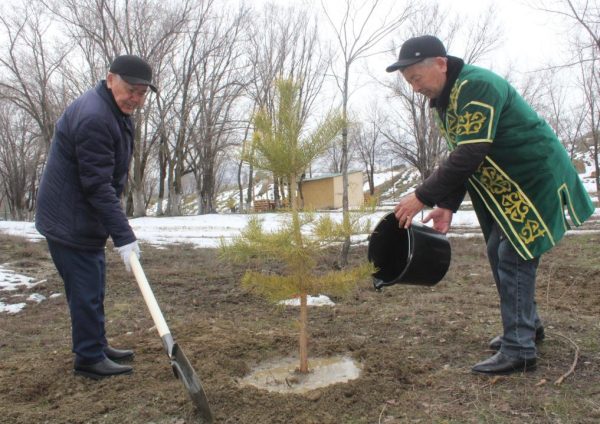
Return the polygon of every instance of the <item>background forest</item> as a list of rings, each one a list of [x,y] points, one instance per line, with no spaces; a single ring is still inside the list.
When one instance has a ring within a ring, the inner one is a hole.
[[[305,169],[305,177],[324,172],[347,174],[349,169],[362,170],[374,195],[373,172],[405,165],[417,170],[421,178],[427,177],[446,150],[430,118],[427,100],[413,93],[398,75],[387,75],[382,69],[397,56],[398,44],[411,35],[432,33],[444,40],[450,53],[476,65],[492,57],[503,42],[503,31],[493,7],[467,19],[443,1],[373,1],[237,2],[222,0],[117,0],[13,0],[0,5],[0,209],[2,219],[29,220],[34,217],[36,193],[56,121],[68,103],[105,77],[109,63],[118,54],[138,54],[151,61],[159,92],[148,97],[144,108],[136,114],[136,148],[125,202],[129,216],[142,217],[152,205],[157,215],[182,216],[184,201],[195,198],[199,215],[217,212],[217,194],[227,186],[237,186],[235,211],[248,210],[252,204],[256,179],[271,179],[274,201],[282,201],[286,179],[253,168],[254,117],[259,110],[272,115],[277,108],[277,83],[282,80],[293,81],[299,88],[297,113],[300,127],[309,132],[326,116],[337,112],[348,122],[337,139]],[[600,8],[598,0],[526,1],[532,11],[560,17],[571,49],[524,76],[509,71],[502,71],[555,129],[574,160],[584,153],[595,160],[596,182],[598,186],[598,148],[600,132]],[[365,78],[365,63],[383,63]],[[365,84],[377,97],[363,96]]]

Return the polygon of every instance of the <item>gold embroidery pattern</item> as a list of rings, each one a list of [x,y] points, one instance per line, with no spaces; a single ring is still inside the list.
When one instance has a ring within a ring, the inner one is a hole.
[[[457,114],[458,102],[458,96],[460,91],[460,87],[458,84],[454,84],[449,97],[449,104],[446,113],[446,117],[448,125],[447,130],[448,135],[451,136],[452,142],[454,145],[456,142],[456,127],[458,126],[459,118]]]
[[[458,112],[458,99],[461,88],[469,81],[464,81],[460,84],[455,84],[452,89],[449,98],[449,102],[446,119],[448,124],[447,131],[452,138],[452,142],[455,144],[456,136],[476,134],[480,132],[484,126],[488,118],[485,114],[479,111],[473,112],[467,112],[461,115]]]
[[[539,221],[527,220],[525,226],[521,229],[520,236],[523,241],[527,244],[529,244],[539,237],[543,237],[546,232],[541,227]]]
[[[477,134],[481,130],[487,119],[483,113],[479,112],[472,113],[468,112],[463,115],[459,116],[458,123],[455,129],[457,135],[464,135]]]
[[[500,195],[501,194],[511,192],[511,185],[510,181],[506,180],[495,168],[488,166],[481,166],[480,169],[481,175],[480,180],[492,193]]]
[[[458,96],[462,85],[454,84],[449,97],[449,105],[448,109],[451,110],[455,112],[458,108]]]
[[[510,218],[512,220],[516,222],[523,223],[530,208],[519,193],[510,193],[502,197],[502,206],[504,207],[504,211]]]
[[[515,226],[519,228],[518,235],[525,244],[531,244],[537,237],[542,237],[547,233],[540,224],[538,220],[528,218],[533,212],[527,200],[517,188],[500,172],[492,166],[481,165],[477,173],[479,180],[491,195],[499,200],[504,215],[512,221]]]

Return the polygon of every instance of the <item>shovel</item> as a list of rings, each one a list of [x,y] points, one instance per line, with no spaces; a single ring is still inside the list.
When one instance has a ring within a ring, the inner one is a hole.
[[[205,393],[198,377],[189,361],[177,343],[175,343],[146,277],[136,254],[131,254],[129,260],[134,274],[146,304],[150,312],[155,325],[162,340],[166,352],[170,359],[172,368],[175,375],[183,383],[189,394],[200,417],[208,424],[212,423],[213,419],[209,404]]]

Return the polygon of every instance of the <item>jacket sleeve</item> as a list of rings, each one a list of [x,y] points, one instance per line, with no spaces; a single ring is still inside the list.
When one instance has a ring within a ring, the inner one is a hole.
[[[491,149],[491,143],[482,142],[478,143],[459,145],[456,149],[452,151],[448,157],[416,190],[415,194],[419,200],[428,206],[438,206],[453,210],[455,213],[464,197],[466,190],[466,184],[469,177],[475,172]]]
[[[78,131],[76,150],[80,182],[85,199],[89,204],[113,240],[115,246],[121,246],[133,242],[136,238],[126,216],[114,185],[115,157],[115,143],[117,139],[111,132],[110,124],[101,119],[90,119],[82,123]]]

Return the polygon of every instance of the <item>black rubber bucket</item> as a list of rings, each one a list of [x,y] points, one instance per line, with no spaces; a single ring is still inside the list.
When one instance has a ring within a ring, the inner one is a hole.
[[[397,284],[406,284],[432,286],[438,283],[444,276],[449,268],[451,257],[451,250],[449,242],[445,235],[427,226],[413,222],[408,229],[400,228],[394,213],[389,213],[381,219],[370,236],[368,247],[368,258],[374,265],[377,270],[373,275],[373,283],[376,289],[386,286]]]

